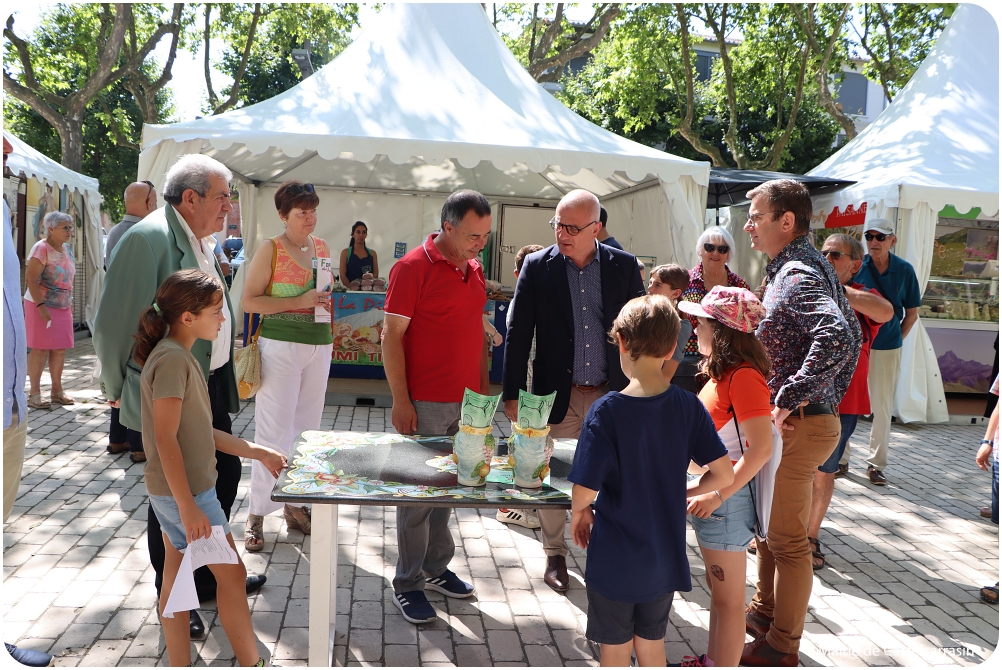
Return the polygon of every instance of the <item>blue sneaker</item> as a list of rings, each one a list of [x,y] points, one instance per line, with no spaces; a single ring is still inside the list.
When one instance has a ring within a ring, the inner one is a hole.
[[[458,578],[459,577],[447,568],[442,574],[435,578],[425,580],[425,589],[429,589],[443,594],[449,597],[458,598],[465,598],[475,594],[475,589],[472,585]]]
[[[49,667],[54,665],[54,657],[46,653],[28,649],[20,648],[8,643],[5,643],[6,650],[16,662],[29,667]]]
[[[434,609],[429,602],[423,591],[412,591],[401,593],[394,593],[393,601],[400,610],[404,619],[409,622],[415,624],[420,624],[432,622],[437,619],[437,615]]]

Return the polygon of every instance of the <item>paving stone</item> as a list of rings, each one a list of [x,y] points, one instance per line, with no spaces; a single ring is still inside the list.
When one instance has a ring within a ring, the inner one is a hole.
[[[419,653],[417,645],[407,645],[387,644],[384,648],[384,659],[386,667],[416,667],[420,665]]]
[[[519,638],[515,631],[507,630],[487,630],[487,639],[491,657],[495,662],[500,661],[519,661],[523,659],[523,655]]]

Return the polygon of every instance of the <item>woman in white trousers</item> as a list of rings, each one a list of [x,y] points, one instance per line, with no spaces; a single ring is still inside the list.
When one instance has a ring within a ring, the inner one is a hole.
[[[333,338],[331,320],[317,322],[317,307],[330,312],[330,292],[316,288],[314,270],[316,259],[331,257],[325,240],[311,236],[317,221],[316,208],[319,200],[312,185],[292,180],[281,184],[275,193],[275,204],[285,228],[284,234],[263,242],[250,263],[242,299],[243,311],[262,315],[259,343],[262,361],[261,387],[256,396],[254,441],[289,456],[293,442],[300,431],[319,429],[329,373]],[[263,517],[279,510],[284,505],[271,501],[271,494],[276,480],[267,470],[252,463],[252,475],[249,514],[245,529],[245,549],[259,552],[264,546]],[[311,534],[310,510],[285,504],[284,517],[289,528]]]

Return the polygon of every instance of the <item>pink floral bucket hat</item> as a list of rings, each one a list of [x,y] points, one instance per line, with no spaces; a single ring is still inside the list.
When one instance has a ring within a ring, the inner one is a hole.
[[[760,322],[766,315],[766,311],[760,300],[746,288],[717,286],[708,291],[700,303],[680,301],[677,306],[679,310],[690,315],[718,320],[730,328],[747,333],[754,332]]]

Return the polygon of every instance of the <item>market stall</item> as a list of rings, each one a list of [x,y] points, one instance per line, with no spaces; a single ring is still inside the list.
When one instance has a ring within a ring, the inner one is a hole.
[[[70,243],[76,260],[73,317],[75,323],[85,323],[93,333],[93,322],[100,300],[104,277],[101,214],[100,208],[103,198],[100,194],[98,180],[75,172],[48,158],[5,129],[4,136],[14,149],[8,157],[6,167],[14,178],[12,193],[5,192],[14,217],[15,246],[22,264],[35,242],[43,237],[39,227],[44,214],[54,210],[65,211],[74,218],[78,231]],[[25,211],[17,211],[22,205]]]
[[[816,228],[841,228],[858,234],[867,218],[880,217],[896,222],[897,242],[893,252],[913,265],[924,293],[919,322],[905,340],[893,414],[903,421],[943,422],[948,418],[944,391],[985,391],[990,380],[994,341],[998,333],[999,89],[999,36],[995,21],[987,11],[973,4],[961,4],[919,70],[875,122],[809,174],[853,180],[859,183],[842,191],[814,198]]]
[[[360,219],[368,225],[368,243],[379,255],[380,274],[386,278],[393,263],[438,228],[441,205],[452,191],[469,187],[485,194],[493,206],[494,228],[483,258],[488,279],[510,280],[516,246],[509,234],[525,210],[550,211],[564,194],[575,188],[588,188],[606,203],[620,243],[662,262],[674,260],[691,266],[705,204],[709,164],[687,160],[626,140],[579,117],[537,84],[511,54],[479,5],[388,4],[350,46],[332,62],[290,90],[262,103],[187,123],[144,127],[139,177],[160,184],[167,169],[183,153],[207,153],[229,166],[238,180],[247,259],[263,239],[282,232],[272,200],[277,184],[294,177],[315,184],[320,198],[317,234],[329,242],[335,259],[348,241],[351,224]],[[531,222],[532,235],[553,242],[544,218]],[[239,295],[243,281],[238,273],[232,292]]]

